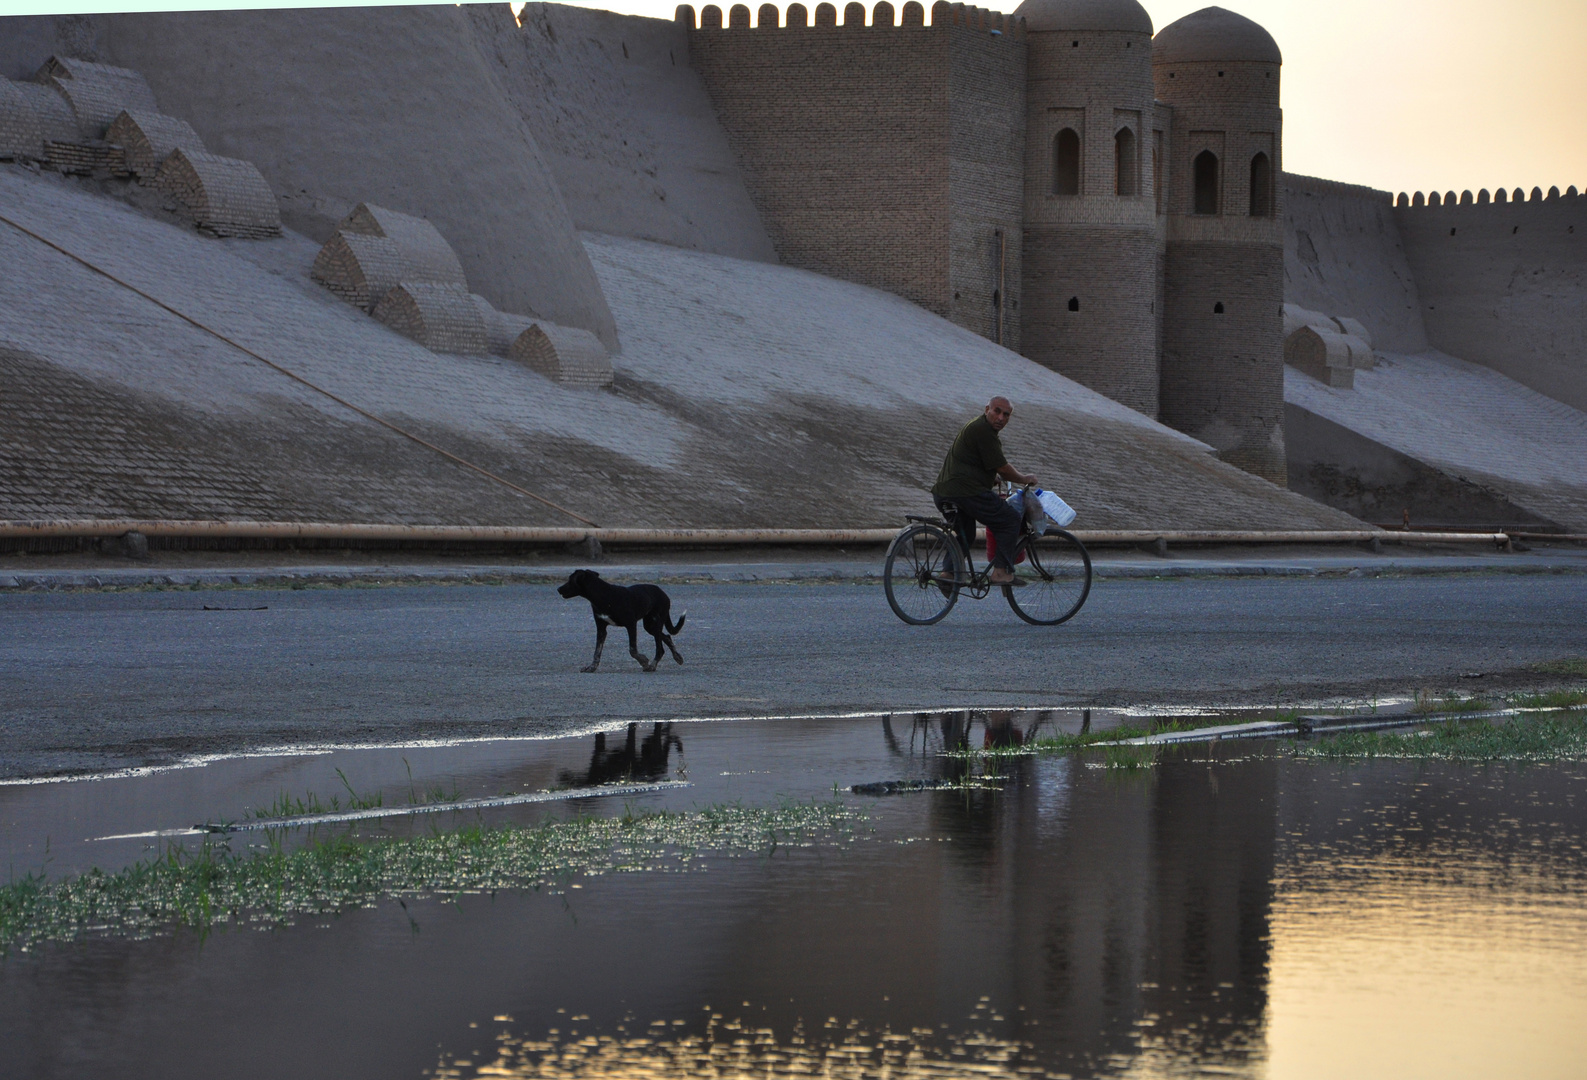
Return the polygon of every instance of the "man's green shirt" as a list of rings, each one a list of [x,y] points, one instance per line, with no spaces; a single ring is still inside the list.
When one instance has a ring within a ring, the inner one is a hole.
[[[998,433],[983,414],[964,425],[957,434],[931,492],[938,498],[959,498],[987,493],[995,487],[997,470],[1007,464]]]

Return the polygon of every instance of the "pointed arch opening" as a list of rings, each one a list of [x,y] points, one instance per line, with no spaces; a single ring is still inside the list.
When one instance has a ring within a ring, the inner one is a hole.
[[[1115,157],[1116,195],[1123,197],[1138,195],[1138,160],[1137,141],[1134,131],[1127,127],[1119,129],[1115,136]]]
[[[1054,138],[1054,170],[1053,193],[1057,195],[1079,195],[1081,191],[1081,148],[1079,136],[1072,128],[1064,128]]]
[[[1216,215],[1219,211],[1219,163],[1217,155],[1210,150],[1204,150],[1193,159],[1193,213],[1199,215]]]
[[[1272,165],[1266,152],[1259,152],[1252,158],[1250,168],[1250,183],[1249,212],[1252,217],[1274,217]]]

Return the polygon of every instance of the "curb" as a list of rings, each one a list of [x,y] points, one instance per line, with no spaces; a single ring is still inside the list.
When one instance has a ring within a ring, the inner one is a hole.
[[[507,566],[446,568],[358,568],[137,570],[0,572],[0,593],[123,589],[288,588],[446,584],[556,584],[563,579],[569,567],[536,568]],[[1449,565],[1387,562],[1370,565],[1309,566],[1288,564],[1158,565],[1095,565],[1096,580],[1164,580],[1190,578],[1258,578],[1432,576],[1484,573],[1535,575],[1587,573],[1587,559],[1578,564],[1518,563],[1510,559],[1476,560],[1450,556]],[[663,564],[618,564],[602,568],[611,580],[639,579],[669,584],[872,583],[881,581],[881,568],[875,564],[749,564],[739,571],[730,565],[670,566]]]

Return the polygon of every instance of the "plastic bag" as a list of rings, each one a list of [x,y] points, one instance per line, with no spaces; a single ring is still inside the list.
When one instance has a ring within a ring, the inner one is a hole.
[[[1054,493],[1038,488],[1030,489],[1036,503],[1030,509],[1035,512],[1028,515],[1025,499],[1025,488],[1017,489],[1006,501],[1009,506],[1031,521],[1038,534],[1042,535],[1052,527],[1065,527],[1076,519],[1076,513],[1067,503]],[[986,531],[986,556],[989,566],[996,552],[996,543],[991,531]],[[1023,561],[1024,555],[1022,551],[1015,560],[1016,564]]]

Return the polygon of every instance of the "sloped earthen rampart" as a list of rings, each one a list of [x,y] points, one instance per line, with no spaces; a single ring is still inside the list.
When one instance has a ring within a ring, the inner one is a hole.
[[[1553,187],[1547,195],[1535,187],[1524,203],[1509,191],[1502,203],[1486,192],[1428,197],[1400,195],[1393,212],[1417,286],[1428,339],[1439,350],[1491,368],[1541,393],[1581,410],[1587,410],[1587,197],[1571,187],[1563,194]]]

